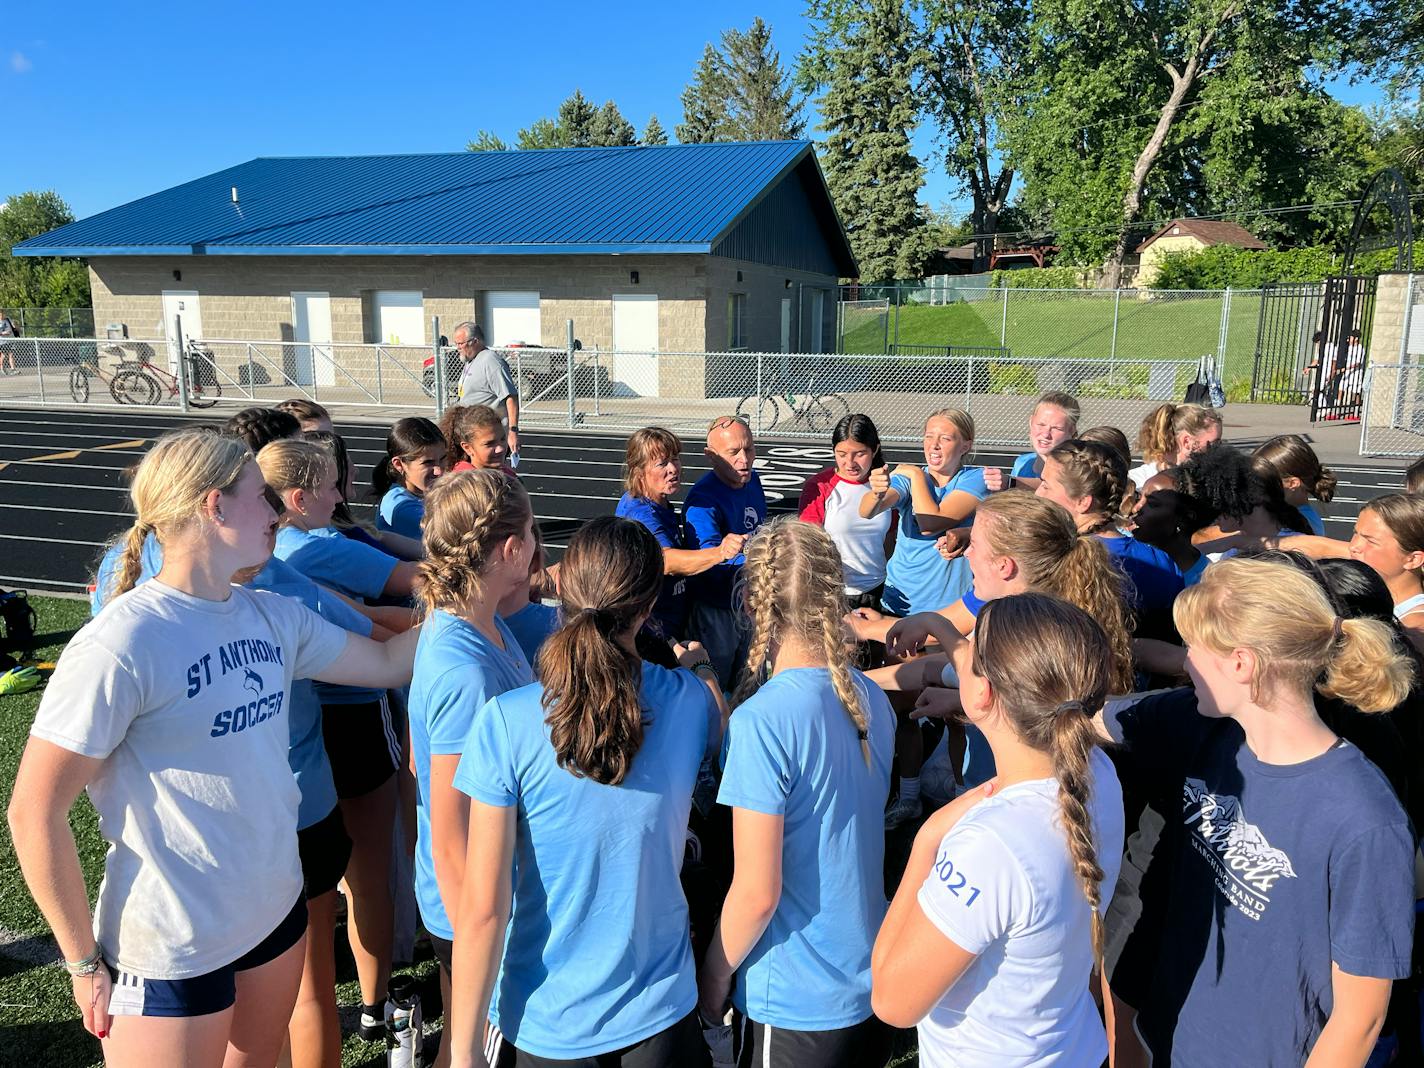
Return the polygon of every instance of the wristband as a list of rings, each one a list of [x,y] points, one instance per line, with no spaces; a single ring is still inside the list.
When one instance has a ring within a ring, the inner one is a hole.
[[[708,659],[694,663],[690,669],[694,674],[703,677],[708,677],[700,669],[707,669],[711,679],[716,680],[716,671]]]
[[[81,961],[73,962],[67,960],[63,961],[64,968],[71,976],[77,978],[88,977],[96,974],[103,966],[102,951],[97,945],[91,955]]]

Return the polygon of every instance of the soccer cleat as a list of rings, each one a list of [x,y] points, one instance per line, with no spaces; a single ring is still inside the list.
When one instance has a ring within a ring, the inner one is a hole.
[[[358,1026],[358,1033],[363,1040],[370,1042],[383,1040],[386,1034],[388,1016],[391,1008],[390,1003],[386,1001],[384,1005],[363,1005]]]
[[[913,799],[897,798],[896,802],[886,810],[884,820],[884,828],[888,831],[896,828],[905,823],[919,819],[922,813],[922,806],[919,798]]]
[[[43,679],[39,672],[34,667],[17,667],[0,676],[0,696],[17,695],[32,691],[42,684]]]

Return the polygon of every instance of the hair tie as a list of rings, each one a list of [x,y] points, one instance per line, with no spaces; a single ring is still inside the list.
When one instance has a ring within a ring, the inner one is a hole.
[[[868,740],[868,732],[864,729],[858,729],[857,731],[858,739],[863,742]]]
[[[610,626],[617,620],[613,612],[603,608],[587,606],[580,609],[576,616],[590,618],[596,627],[603,628]]]
[[[1083,712],[1085,710],[1083,702],[1077,699],[1074,699],[1062,702],[1053,709],[1051,716],[1055,718],[1063,713],[1071,711]]]
[[[1332,641],[1337,642],[1342,638],[1343,632],[1343,617],[1337,616],[1333,618],[1332,627]]]

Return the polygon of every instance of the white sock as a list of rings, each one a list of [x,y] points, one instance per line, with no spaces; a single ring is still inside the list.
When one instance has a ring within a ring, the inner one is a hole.
[[[920,793],[920,780],[918,775],[909,778],[899,777],[899,796],[901,801],[918,801]]]

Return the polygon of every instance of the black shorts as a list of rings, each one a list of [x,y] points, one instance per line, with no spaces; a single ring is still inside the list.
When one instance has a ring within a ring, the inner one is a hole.
[[[710,1068],[711,1058],[702,1036],[696,1009],[692,1013],[666,1029],[626,1048],[594,1056],[571,1059],[556,1059],[541,1057],[518,1050],[491,1023],[486,1037],[485,1054],[491,1068]]]
[[[889,1027],[873,1015],[858,1024],[842,1028],[818,1031],[795,1031],[754,1022],[737,1011],[733,1020],[733,1055],[736,1068],[800,1068],[811,1065],[821,1068],[860,1068],[884,1065],[890,1056],[892,1033]]]
[[[322,704],[322,726],[324,743],[329,758],[338,797],[344,799],[364,796],[385,783],[399,767],[403,747],[393,719],[387,697],[383,694],[379,700],[354,704]]]
[[[113,982],[109,1011],[113,1015],[184,1018],[202,1016],[223,1011],[235,1003],[236,973],[253,969],[271,962],[296,945],[306,933],[307,910],[304,898],[297,901],[289,913],[261,943],[230,964],[203,975],[176,980],[149,979],[109,967]]]
[[[314,824],[297,832],[304,887],[305,899],[309,901],[335,889],[343,876],[350,858],[352,842],[345,829],[340,809],[336,806],[326,817]]]
[[[427,931],[433,954],[448,980],[453,974],[453,942],[442,937]]]

